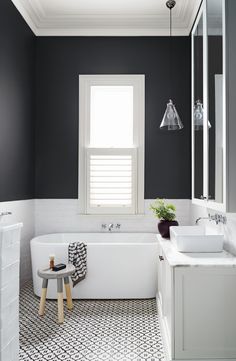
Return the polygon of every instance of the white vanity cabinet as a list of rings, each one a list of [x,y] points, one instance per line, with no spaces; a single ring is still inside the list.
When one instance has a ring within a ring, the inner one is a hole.
[[[19,272],[20,250],[20,236],[22,225],[23,224],[19,223],[18,224],[8,225],[0,224],[0,361],[19,361]]]
[[[170,241],[164,240],[158,235],[159,249],[158,270],[158,291],[157,295],[158,309],[163,339],[167,355],[167,360],[213,360],[215,361],[236,360],[236,258],[226,252],[214,254],[182,254],[177,251]]]

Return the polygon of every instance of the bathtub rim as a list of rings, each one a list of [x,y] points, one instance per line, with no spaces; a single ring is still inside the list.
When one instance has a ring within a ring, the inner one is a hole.
[[[158,244],[157,236],[156,238],[157,233],[151,232],[114,232],[110,233],[104,232],[56,232],[54,233],[49,233],[41,235],[34,237],[30,240],[30,244],[31,246],[36,245],[66,245],[70,243],[70,241],[64,241],[65,240],[55,242],[54,240],[46,240],[47,235],[48,236],[69,235],[84,235],[88,234],[90,235],[94,235],[98,234],[99,236],[103,234],[112,236],[113,235],[117,235],[121,234],[122,236],[126,235],[128,236],[132,234],[133,235],[150,235],[154,236],[152,241],[144,242],[125,241],[121,242],[109,242],[111,241],[105,242],[94,242],[92,241],[84,242],[88,245],[98,246],[103,245],[115,246],[120,245],[124,246],[133,245],[137,246],[154,245]],[[71,240],[72,243],[74,241],[72,240]]]

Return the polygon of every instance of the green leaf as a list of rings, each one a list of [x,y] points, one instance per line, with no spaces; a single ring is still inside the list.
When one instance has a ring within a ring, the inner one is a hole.
[[[176,207],[172,204],[166,204],[164,199],[159,199],[157,198],[154,202],[154,203],[150,205],[150,210],[152,210],[154,214],[157,218],[162,220],[173,221],[176,217],[175,213],[176,209]]]

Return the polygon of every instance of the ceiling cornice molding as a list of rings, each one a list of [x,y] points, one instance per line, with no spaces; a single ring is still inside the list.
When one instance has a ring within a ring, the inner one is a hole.
[[[197,0],[193,2],[193,10],[190,14],[186,13],[186,16],[188,20],[188,33],[190,34],[191,31],[197,15],[202,2],[202,0]]]
[[[40,0],[33,0],[33,2],[28,1],[24,0],[21,0],[25,5],[26,8],[27,6],[30,10],[31,15],[34,15],[37,19],[37,16],[39,20],[47,16],[40,2]]]
[[[33,15],[29,12],[29,8],[25,9],[25,8],[22,1],[20,0],[11,0],[12,2],[20,13],[24,19],[35,35],[37,35],[37,28],[34,21],[33,20],[31,15]]]
[[[39,0],[12,0],[12,1],[24,18],[36,36],[169,36],[169,15],[167,11],[166,16],[151,14],[124,15],[110,14],[96,14],[62,15],[48,16]],[[201,0],[190,0],[192,6],[189,6],[189,0],[181,2],[181,6],[177,6],[173,20],[173,35],[178,36],[188,36],[200,4]]]
[[[94,37],[98,36],[105,37],[109,36],[118,37],[123,37],[127,36],[134,37],[151,37],[164,36],[168,36],[167,30],[163,30],[159,29],[157,30],[149,29],[143,29],[137,28],[139,29],[131,28],[133,29],[127,28],[120,29],[114,28],[115,29],[108,28],[102,29],[93,29],[89,28],[83,29],[63,29],[57,28],[47,29],[43,29],[37,30],[37,36],[45,37],[54,36],[69,36],[73,37],[80,36],[88,36]],[[188,32],[185,30],[179,30],[175,32],[175,36],[188,36]]]

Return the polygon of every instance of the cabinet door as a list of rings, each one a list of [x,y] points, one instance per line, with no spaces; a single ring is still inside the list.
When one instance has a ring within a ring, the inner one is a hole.
[[[236,314],[235,310],[236,300],[236,270],[233,268],[209,268],[198,267],[194,268],[186,267],[175,268],[175,359],[195,359],[220,358],[224,359],[231,358],[236,358]]]
[[[173,268],[171,268],[168,262],[164,256],[164,260],[162,263],[162,291],[163,303],[162,307],[163,313],[163,321],[165,325],[167,339],[169,348],[171,354],[172,348],[172,341],[173,339],[172,334],[174,330],[173,327],[173,273]]]
[[[157,297],[158,297],[161,308],[162,308],[163,301],[162,296],[162,269],[163,263],[162,259],[163,255],[162,249],[159,244],[158,247],[158,261],[157,265],[158,279],[158,288]]]
[[[226,148],[226,131],[226,95],[225,48],[225,0],[203,0],[201,7],[192,32],[192,197],[193,203],[197,204],[220,211],[226,211],[229,209],[226,200],[233,198],[227,196],[226,182],[228,157],[228,145]]]
[[[173,339],[174,341],[173,334],[174,330],[173,325],[173,290],[172,292],[173,286],[173,269],[169,265],[167,260],[160,246],[158,257],[158,292],[159,304],[161,308],[159,312],[161,319],[162,330],[164,334],[164,341],[166,348],[166,350],[170,358],[174,358],[172,353],[174,349],[173,346]]]
[[[206,0],[207,10],[207,23],[208,69],[208,141],[209,145],[208,150],[208,193],[209,201],[221,204],[224,202],[223,196],[224,180],[224,125],[225,121],[224,102],[224,79],[223,56],[223,24],[224,0]]]
[[[203,99],[203,7],[201,8],[192,33],[192,177],[193,181],[192,198],[199,200],[203,197],[204,193],[204,174],[203,170],[204,166],[203,161],[204,157],[203,150],[204,139],[203,134],[203,127],[204,123],[203,116],[203,106],[204,108]]]

